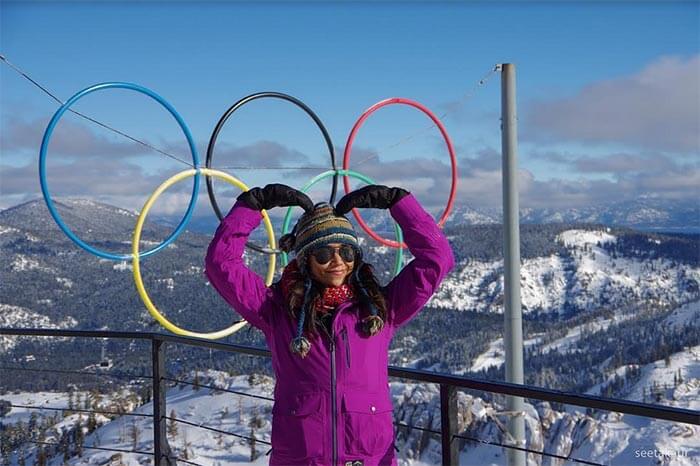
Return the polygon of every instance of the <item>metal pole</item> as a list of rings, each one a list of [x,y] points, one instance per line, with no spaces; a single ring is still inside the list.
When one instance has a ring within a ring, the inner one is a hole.
[[[176,461],[170,457],[171,453],[167,438],[165,417],[166,415],[166,386],[162,379],[165,375],[165,342],[155,338],[152,341],[152,360],[153,392],[153,423],[154,445],[154,466],[176,465]]]
[[[457,420],[458,409],[457,402],[457,391],[455,386],[443,384],[440,384],[441,420],[442,466],[459,466],[459,441],[453,437],[457,434],[458,421]]]
[[[502,76],[502,168],[504,239],[504,268],[505,372],[506,382],[524,384],[523,357],[522,317],[520,297],[520,258],[519,235],[519,209],[517,179],[517,128],[515,64],[502,64],[501,68]],[[525,447],[525,429],[523,416],[511,415],[507,423],[508,431],[518,446]],[[507,449],[508,466],[524,466],[526,461],[525,451]],[[507,410],[511,412],[523,412],[524,403],[522,397],[507,396]]]

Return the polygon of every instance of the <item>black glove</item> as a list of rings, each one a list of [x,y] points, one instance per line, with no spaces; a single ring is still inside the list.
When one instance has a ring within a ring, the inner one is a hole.
[[[237,199],[243,202],[249,207],[256,210],[268,210],[274,207],[300,206],[307,212],[313,211],[313,203],[309,197],[304,193],[294,188],[281,184],[269,184],[262,188],[256,187],[240,194]]]
[[[335,213],[342,216],[354,208],[371,208],[386,209],[390,208],[397,202],[410,193],[402,188],[395,187],[391,188],[381,185],[369,185],[345,195],[337,204],[335,208]]]

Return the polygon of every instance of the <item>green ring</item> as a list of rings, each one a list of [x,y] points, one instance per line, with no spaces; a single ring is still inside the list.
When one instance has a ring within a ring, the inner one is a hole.
[[[340,170],[329,170],[318,175],[313,178],[305,185],[300,190],[305,193],[314,185],[325,178],[337,175],[349,176],[360,180],[368,184],[376,184],[372,179],[355,171],[339,169]],[[394,275],[395,277],[401,270],[403,262],[403,248],[399,247],[395,256]],[[291,220],[292,206],[287,209],[282,228],[282,235],[287,234]],[[402,231],[398,224],[394,221],[394,226],[396,238],[399,243],[403,243],[403,236]],[[282,265],[286,266],[288,262],[287,254],[283,252],[281,258]]]

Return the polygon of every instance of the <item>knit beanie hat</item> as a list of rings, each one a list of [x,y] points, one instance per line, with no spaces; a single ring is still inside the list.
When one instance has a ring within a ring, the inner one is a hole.
[[[315,204],[313,211],[304,213],[295,226],[291,234],[285,235],[280,239],[280,248],[287,252],[294,251],[300,264],[306,252],[332,243],[347,244],[352,246],[359,251],[359,244],[356,232],[348,219],[343,216],[336,215],[332,206],[325,202]]]
[[[327,203],[323,202],[315,205],[313,211],[304,214],[299,220],[291,233],[280,238],[280,248],[286,252],[295,251],[297,260],[289,265],[294,265],[294,273],[300,273],[304,280],[304,295],[297,322],[297,334],[290,344],[290,350],[304,358],[310,350],[311,344],[303,334],[304,321],[307,313],[313,311],[310,298],[312,287],[312,283],[306,258],[306,253],[323,246],[334,243],[345,244],[355,247],[359,263],[361,256],[357,235],[352,225],[346,217],[335,214],[333,207]],[[360,285],[359,293],[369,303],[370,315],[364,321],[368,334],[373,335],[383,328],[383,323],[377,314],[377,309],[371,302],[366,290]],[[359,283],[359,267],[355,266],[353,273],[356,283]]]

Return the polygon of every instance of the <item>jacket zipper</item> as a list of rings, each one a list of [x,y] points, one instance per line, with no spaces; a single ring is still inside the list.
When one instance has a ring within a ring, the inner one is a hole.
[[[332,379],[331,383],[332,399],[332,410],[333,408],[332,418],[333,426],[332,424],[333,450],[333,466],[336,466],[338,461],[337,460],[338,455],[337,448],[337,429],[336,414],[337,410],[336,379],[335,350],[335,342],[331,339],[331,365]]]
[[[333,449],[332,454],[332,462],[333,466],[337,466],[337,430],[336,413],[337,409],[336,392],[336,376],[335,353],[335,344],[333,336],[333,332],[332,321],[331,323],[331,333],[329,333],[323,325],[324,330],[329,337],[330,345],[331,378],[331,401],[332,439],[332,445]]]
[[[344,329],[342,333],[342,337],[344,342],[346,358],[346,367],[349,369],[351,366],[351,361],[350,350],[347,333],[347,329]]]

